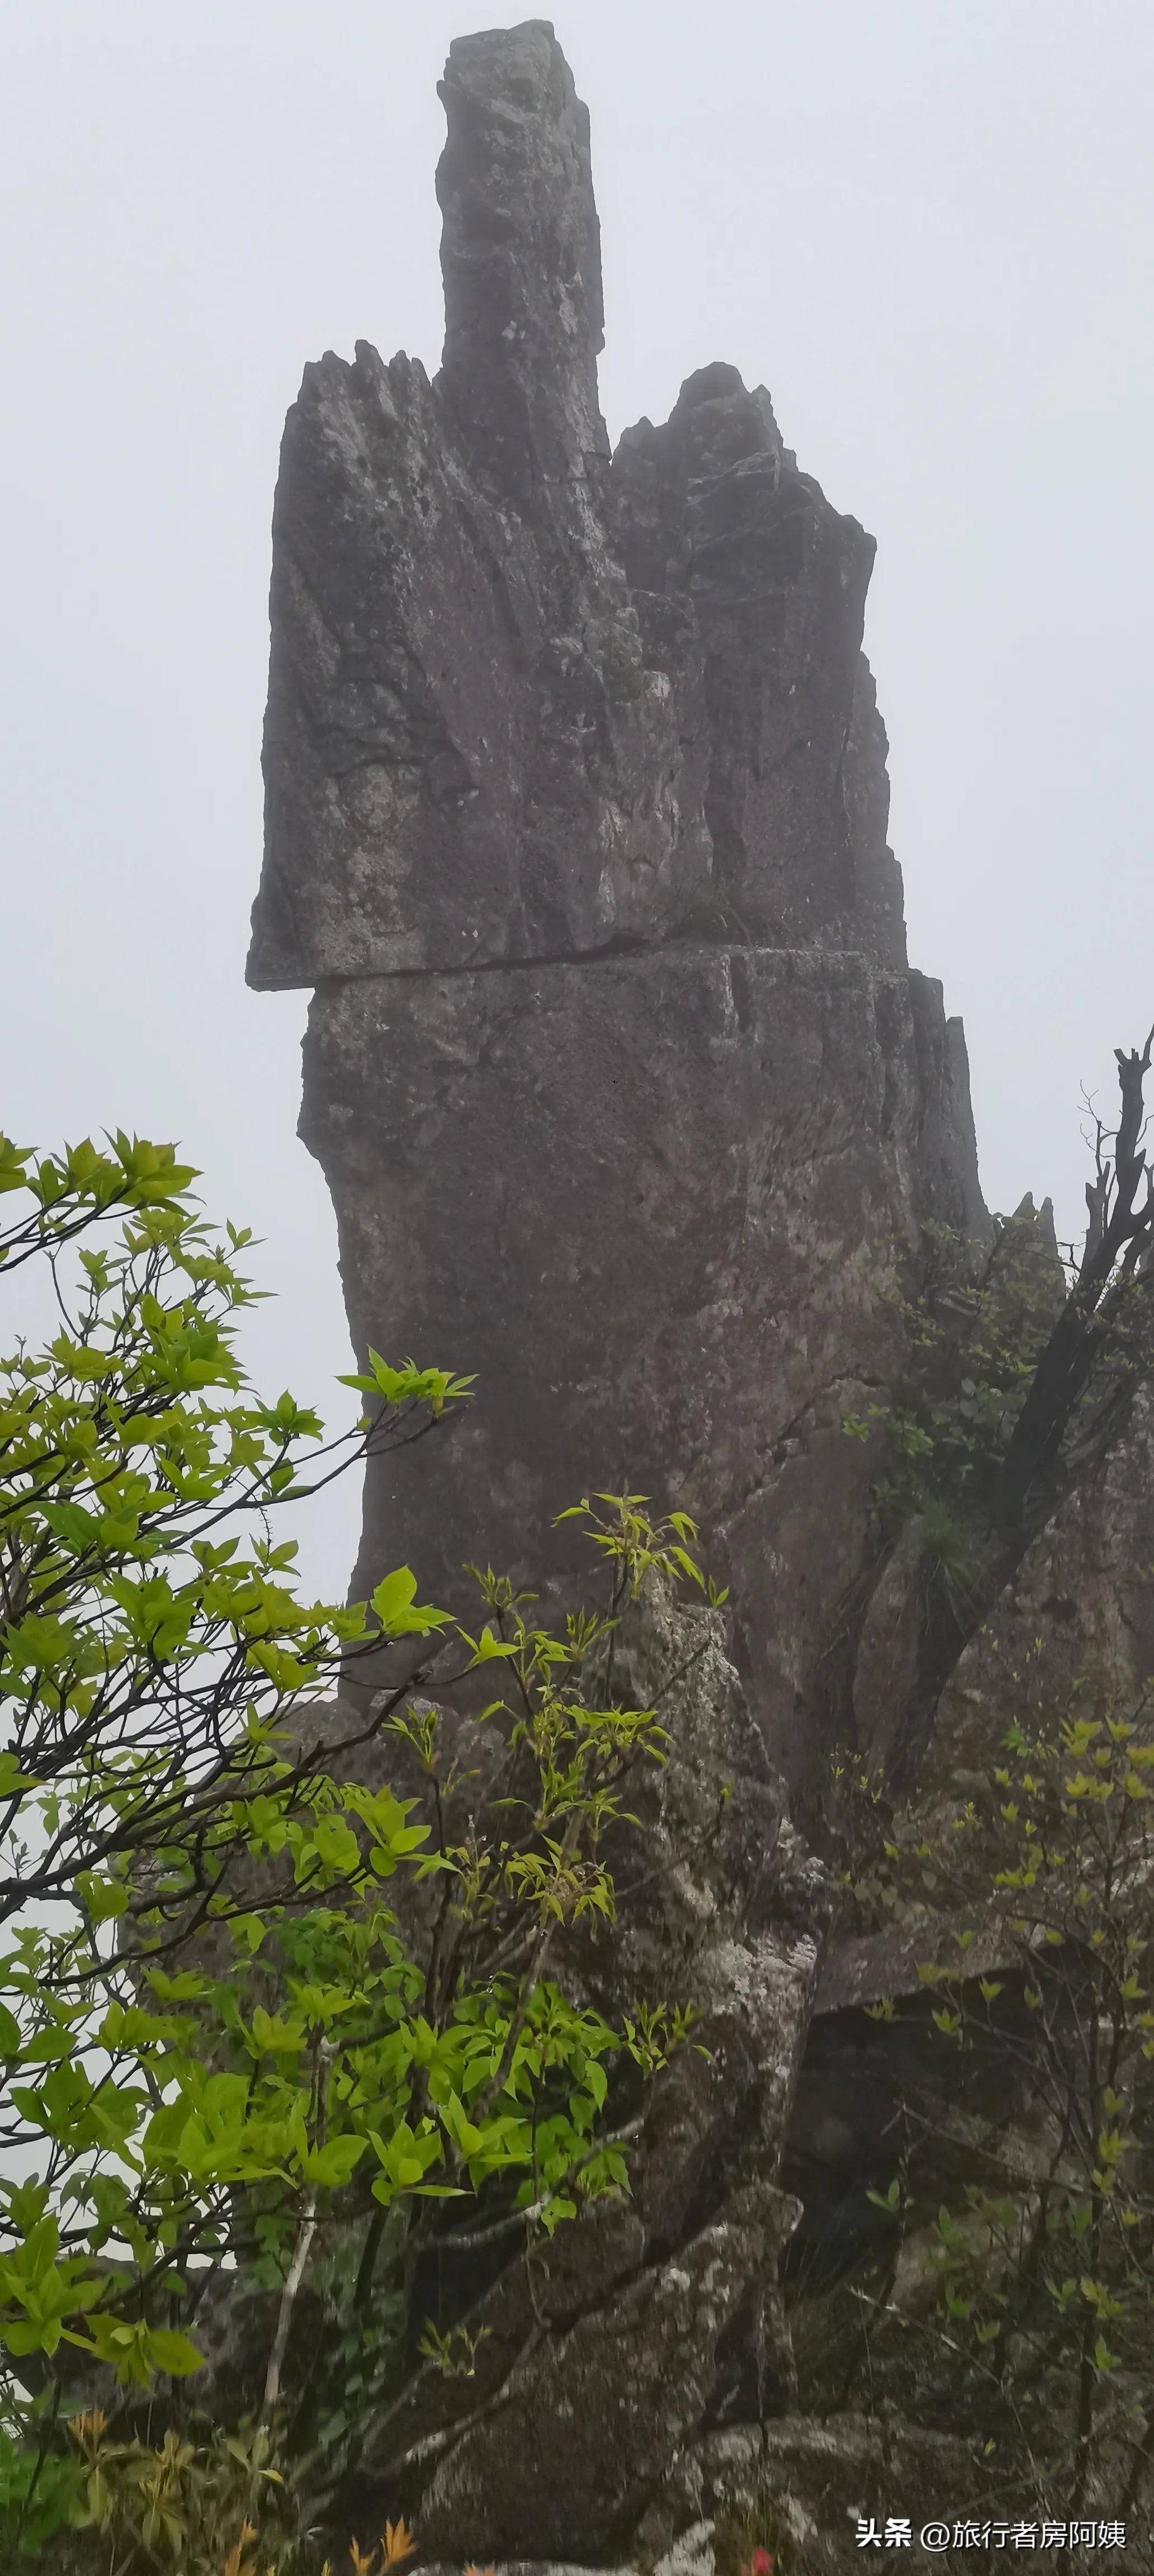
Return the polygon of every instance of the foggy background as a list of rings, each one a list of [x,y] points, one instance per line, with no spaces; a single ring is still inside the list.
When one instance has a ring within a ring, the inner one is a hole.
[[[911,960],[937,977],[967,1026],[984,1190],[996,1208],[1051,1191],[1066,1234],[1083,1216],[1079,1084],[1112,1109],[1113,1044],[1141,1044],[1154,1013],[1147,795],[1151,728],[1151,124],[1154,12],[1139,0],[813,0],[791,9],[713,0],[567,0],[554,22],[592,116],[608,313],[601,396],[612,436],[643,412],[663,419],[688,371],[718,356],[770,387],[785,440],[830,495],[880,540],[865,634],[891,739],[892,840],[905,874]],[[305,995],[248,995],[242,971],[259,862],[270,511],[281,425],[306,360],[363,338],[438,364],[442,324],[433,172],[444,130],[435,86],[451,36],[521,16],[457,0],[54,0],[2,0],[2,436],[4,1040],[0,1127],[45,1147],[116,1122],[184,1145],[204,1172],[207,1203],[265,1238],[256,1268],[278,1299],[256,1311],[245,1345],[259,1381],[349,1418],[332,1376],[349,1364],[328,1195],[295,1135]],[[341,1594],[352,1561],[359,1499],[349,1486],[313,1513],[301,1557],[309,1584]],[[467,1371],[466,1350],[415,1354]]]

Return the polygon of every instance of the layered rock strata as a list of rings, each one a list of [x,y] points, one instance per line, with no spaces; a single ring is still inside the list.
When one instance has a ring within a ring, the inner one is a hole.
[[[886,742],[860,640],[873,544],[784,449],[768,394],[717,363],[689,378],[666,425],[627,430],[612,458],[596,399],[603,302],[587,116],[550,27],[533,23],[454,44],[442,88],[449,136],[438,172],[448,332],[440,375],[368,348],[310,367],[286,427],[274,519],[266,854],[248,973],[256,986],[313,985],[301,1131],[330,1182],[353,1342],[477,1372],[476,1402],[442,1439],[370,1479],[356,1590],[403,1554],[435,1597],[461,1602],[461,1562],[477,1555],[564,1589],[572,1568],[554,1513],[589,1488],[627,1484],[701,1517],[715,1570],[732,1588],[737,1652],[770,1754],[795,1784],[815,1777],[824,1753],[815,1677],[837,1607],[861,1562],[868,1461],[840,1426],[892,1374],[898,1352],[895,1267],[930,1215],[969,1235],[983,1232],[961,1025],[945,1019],[940,988],[906,967],[899,870],[887,846]]]

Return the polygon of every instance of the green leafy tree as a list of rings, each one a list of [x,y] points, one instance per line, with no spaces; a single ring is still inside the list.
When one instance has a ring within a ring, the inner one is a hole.
[[[549,2232],[589,2196],[626,2189],[631,2118],[607,2116],[610,2081],[625,2101],[684,2037],[689,2018],[646,2002],[620,2030],[572,2003],[551,1971],[557,1937],[575,1918],[610,1919],[614,1892],[599,1850],[638,1763],[663,1758],[658,1712],[621,1707],[612,1690],[615,1627],[650,1568],[701,1584],[689,1521],[653,1524],[640,1497],[604,1498],[578,1507],[610,1578],[605,1603],[551,1636],[491,1571],[478,1576],[485,1618],[475,1637],[418,1599],[409,1568],[386,1572],[366,1605],[303,1602],[273,1516],[376,1447],[419,1440],[467,1393],[468,1381],[370,1356],[361,1422],[335,1444],[289,1396],[263,1405],[245,1382],[235,1324],[254,1292],[236,1265],[250,1238],[208,1229],[172,1151],[120,1136],[39,1160],[0,1141],[0,1185],[24,1201],[0,1243],[0,1267],[48,1266],[60,1327],[43,1352],[15,1343],[0,1369],[0,2344],[49,2421],[63,2410],[78,2373],[112,2373],[126,2397],[198,2371],[197,2323],[219,2294],[263,2293],[269,2326],[249,2409],[263,2428],[282,2419],[295,2309],[318,2283],[342,2400],[323,2426],[330,2469],[356,2437],[359,2412],[417,2358],[412,2296],[421,2247],[455,2240],[450,2204],[485,2194],[493,2236]],[[464,1836],[453,1831],[455,1771],[438,1710],[406,1679],[354,1717],[338,1690],[350,1657],[416,1635],[442,1652],[442,1687],[489,1669],[497,1691],[480,1720],[494,1746],[492,1775]],[[409,1898],[385,1902],[388,1881],[424,1899],[432,1925],[422,1948]],[[22,2507],[30,2530],[59,2471],[46,2467]],[[389,1786],[388,1748],[419,1785],[410,1798]],[[297,2392],[297,2442],[314,2420]]]
[[[375,1422],[325,1453],[318,1420],[286,1396],[266,1407],[247,1390],[235,1348],[235,1319],[253,1294],[235,1265],[247,1237],[214,1240],[188,1197],[193,1175],[171,1152],[119,1136],[108,1154],[86,1143],[55,1159],[0,1148],[0,1182],[31,1200],[0,1241],[6,1273],[39,1256],[50,1273],[61,1328],[43,1353],[16,1344],[0,1368],[0,1888],[5,2214],[0,2220],[0,2332],[9,2354],[53,2356],[62,2342],[115,2363],[122,2378],[194,2366],[189,2340],[148,2311],[126,2316],[111,2246],[138,2282],[163,2287],[214,2234],[211,2197],[197,2206],[142,2142],[197,2077],[180,2052],[189,2031],[179,2012],[148,2009],[144,1958],[159,1961],[206,1926],[235,1924],[268,1889],[269,1835],[288,1838],[299,1904],[353,1884],[332,1790],[306,1740],[289,1760],[278,1737],[285,1712],[333,1677],[371,1615],[300,1602],[291,1584],[294,1544],[273,1544],[270,1513],[376,1442],[411,1438],[465,1389],[440,1372],[386,1372]],[[403,1572],[386,1579],[374,1623],[391,1635],[441,1625]],[[386,1805],[372,1849],[392,1867],[421,1837]]]

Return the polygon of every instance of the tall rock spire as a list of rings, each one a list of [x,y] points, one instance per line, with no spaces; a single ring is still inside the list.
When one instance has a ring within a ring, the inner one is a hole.
[[[548,22],[532,21],[507,31],[455,40],[439,90],[449,130],[435,181],[444,220],[441,255],[445,289],[446,335],[439,389],[481,485],[499,496],[529,498],[538,484],[583,476],[593,458],[608,458],[609,442],[598,406],[597,359],[604,342],[599,223],[593,194],[588,111],[576,96],[572,75]]]
[[[371,1464],[355,1595],[404,1557],[430,1597],[475,1616],[465,1562],[489,1562],[563,1611],[579,1578],[565,1506],[592,1489],[642,1492],[699,1518],[712,1569],[730,1588],[738,1677],[718,1654],[680,1694],[681,1797],[698,1820],[705,1878],[686,1913],[673,1887],[655,1990],[672,1992],[688,1955],[715,1986],[715,2075],[694,2055],[631,2208],[606,2231],[578,2224],[548,2277],[558,2331],[541,2349],[520,2267],[497,2283],[470,2431],[427,2439],[444,2399],[425,2372],[378,2431],[378,2461],[438,2454],[416,2503],[433,2556],[608,2560],[681,2472],[727,2372],[765,2379],[767,2293],[791,2219],[772,2178],[817,1973],[821,1910],[781,1815],[781,1772],[796,1793],[819,1780],[842,1717],[832,1687],[867,1556],[869,1460],[841,1426],[892,1380],[903,1359],[899,1266],[927,1217],[983,1232],[963,1040],[935,985],[907,969],[899,871],[887,844],[886,740],[860,642],[874,542],[796,466],[766,393],[716,361],[691,374],[667,424],[638,423],[610,458],[596,400],[602,285],[586,116],[550,27],[535,22],[454,44],[442,89],[449,134],[439,173],[448,332],[441,375],[369,348],[309,367],[285,431],[274,517],[266,850],[248,971],[256,986],[312,984],[301,1129],[332,1189],[353,1344],[476,1373],[476,1397],[442,1438]],[[687,1665],[672,1635],[655,1690],[679,1690]]]
[[[898,1988],[867,1941],[821,1983],[832,1889],[796,1829],[837,1745],[922,1765],[936,1795],[978,1765],[998,1704],[991,1635],[1030,1643],[1047,1612],[1063,1625],[1058,1675],[1105,1671],[1110,1692],[1149,1670],[1150,1620],[1130,1576],[1149,1559],[1151,1409],[1136,1405],[1134,1436],[1037,1539],[943,1696],[935,1636],[945,1621],[921,1516],[879,1544],[875,1455],[846,1432],[918,1362],[902,1291],[928,1225],[986,1245],[961,1025],[906,957],[900,874],[888,843],[887,741],[861,642],[874,541],[796,465],[766,392],[705,352],[663,425],[641,420],[610,455],[596,400],[602,289],[587,117],[551,28],[539,21],[455,43],[442,87],[449,136],[439,170],[447,328],[441,374],[368,347],[309,367],[286,426],[275,506],[265,856],[248,971],[256,986],[312,985],[300,1131],[331,1186],[352,1342],[476,1375],[475,1395],[432,1440],[370,1462],[355,1597],[406,1558],[427,1597],[478,1621],[467,1562],[493,1564],[554,1617],[587,1595],[566,1505],[608,1488],[693,1514],[732,1625],[647,1585],[614,1636],[613,1686],[668,1725],[669,1765],[629,1784],[643,1841],[626,1845],[616,1920],[595,1956],[559,1934],[548,1972],[621,2015],[639,1991],[701,2006],[703,2021],[643,2104],[628,2199],[582,2209],[532,2265],[497,2226],[428,2247],[446,2317],[468,2311],[470,2385],[425,2359],[374,2414],[355,2467],[357,2506],[415,2519],[429,2561],[613,2565],[684,2565],[733,2495],[733,2463],[815,2485],[814,2535],[828,2526],[836,2422],[801,2422],[780,2267],[800,2210],[779,2180],[811,2016]],[[902,2110],[910,2058],[832,2030],[816,2049],[796,2171],[817,2207],[793,2280],[816,2282],[812,2339],[849,2390],[828,2312],[829,2246],[841,2228],[847,2291],[860,2277],[861,2176]],[[464,1836],[502,1730],[476,1730],[444,1683]],[[846,2423],[836,2493],[855,2514],[868,2464],[859,2415]],[[1012,2133],[989,2058],[980,2177]]]
[[[612,464],[596,395],[602,316],[599,228],[592,189],[588,118],[551,28],[537,21],[455,43],[442,85],[449,135],[439,168],[447,326],[441,374],[359,343],[352,366],[329,354],[307,372],[286,427],[275,507],[265,857],[249,970],[255,985],[276,986],[527,959],[558,960],[678,938],[850,951],[897,969],[905,963],[900,876],[886,843],[885,745],[860,647],[873,540],[828,501],[782,444],[768,394],[716,362],[688,378],[668,423],[626,431]]]
[[[310,366],[286,426],[275,506],[265,860],[248,971],[255,985],[313,984],[301,1133],[322,1161],[337,1205],[350,1324],[357,1347],[430,1352],[479,1377],[470,1419],[396,1485],[387,1461],[370,1478],[358,1590],[403,1552],[451,1602],[476,1555],[564,1584],[567,1533],[548,1535],[556,1511],[588,1486],[628,1482],[700,1514],[733,1593],[738,1639],[773,1756],[799,1779],[823,1759],[817,1676],[832,1608],[860,1560],[865,1463],[839,1424],[897,1357],[893,1264],[930,1214],[972,1233],[983,1226],[960,1027],[945,1024],[939,988],[907,972],[899,870],[886,845],[886,742],[860,640],[874,541],[832,506],[783,445],[768,392],[714,361],[688,378],[668,423],[626,431],[610,465],[596,399],[602,288],[586,114],[550,27],[537,21],[455,43],[442,87],[449,133],[439,172],[448,327],[441,375],[369,348]]]

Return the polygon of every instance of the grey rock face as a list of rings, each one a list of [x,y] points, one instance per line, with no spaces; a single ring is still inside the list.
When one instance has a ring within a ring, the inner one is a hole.
[[[499,2432],[491,2424],[465,2436],[421,2500],[421,2529],[427,2548],[439,2552],[467,2531],[484,2555],[625,2547],[652,2496],[673,2471],[686,2438],[700,2427],[712,2388],[717,2347],[725,2327],[776,2247],[771,2229],[773,2193],[765,2187],[743,2194],[666,2263],[643,2271],[605,2304],[526,2357],[505,2382]],[[545,2466],[557,2444],[574,2454],[565,2473],[557,2477]],[[607,2370],[604,2355],[616,2346],[626,2366]]]
[[[894,968],[906,964],[900,873],[885,844],[888,803],[885,736],[860,642],[874,543],[853,519],[840,517],[784,452],[766,388],[747,393],[736,368],[715,363],[687,379],[668,424],[656,430],[647,420],[623,434],[613,465],[622,553],[643,632],[657,651],[674,620],[700,639],[709,749],[703,808],[714,852],[711,885],[695,913],[714,934],[776,947],[850,947]]]
[[[454,44],[442,89],[450,132],[438,174],[447,318],[444,368],[434,384],[402,355],[388,366],[363,342],[351,367],[330,355],[309,370],[286,428],[274,518],[273,645],[266,741],[267,849],[249,970],[252,982],[273,986],[532,956],[568,956],[668,932],[710,870],[699,654],[690,636],[649,662],[606,512],[609,445],[597,404],[596,357],[602,342],[599,237],[589,166],[588,120],[551,31],[535,24]]]
[[[1130,1422],[1113,1452],[1100,1460],[1035,1540],[978,1634],[970,1641],[943,1694],[920,1783],[924,1795],[946,1792],[990,1772],[1010,1713],[1054,1719],[1066,1710],[1076,1686],[1081,1715],[1133,1714],[1154,1679],[1154,1401],[1148,1391],[1138,1396]]]
[[[859,2517],[873,2516],[881,2529],[896,2503],[912,2520],[909,2564],[932,2567],[938,2549],[921,2547],[921,2530],[929,2520],[991,2518],[1007,2508],[977,2444],[960,2433],[927,2432],[890,2413],[876,2417],[847,2412],[823,2423],[792,2414],[764,2424],[742,2423],[707,2436],[696,2447],[693,2467],[704,2511],[654,2563],[651,2549],[617,2561],[617,2576],[700,2576],[714,2576],[718,2564],[732,2561],[732,2541],[723,2556],[716,2542],[728,2516],[753,2500],[772,2504],[776,2526],[809,2576],[841,2576],[862,2563],[856,2535]],[[559,2559],[497,2558],[493,2576],[592,2576],[592,2571]],[[428,2576],[449,2576],[455,2562],[446,2559],[429,2567]]]
[[[476,2297],[476,2381],[421,2369],[376,2427],[362,2464],[365,2510],[416,2511],[427,2557],[608,2561],[689,2541],[668,2576],[711,2566],[711,2522],[745,2481],[795,2499],[807,2567],[849,2565],[858,2510],[976,2499],[968,2446],[887,2422],[802,2423],[780,2274],[799,2204],[781,2184],[783,2147],[814,2010],[813,2098],[839,2016],[893,1979],[893,1958],[823,1960],[832,1893],[788,1816],[820,1782],[841,1720],[883,1749],[913,1654],[909,1561],[897,1551],[868,1604],[871,1455],[842,1425],[889,1391],[907,1353],[897,1283],[926,1219],[987,1246],[961,1026],[906,959],[900,872],[888,847],[887,741],[861,639],[874,541],[832,506],[783,444],[768,393],[716,362],[689,377],[668,422],[628,429],[612,459],[597,400],[602,278],[586,116],[550,27],[537,21],[455,43],[442,88],[449,134],[439,171],[447,329],[441,374],[367,347],[310,366],[286,427],[274,516],[266,849],[248,973],[256,986],[312,985],[301,1132],[331,1186],[353,1343],[476,1373],[477,1395],[415,1453],[373,1467],[354,1593],[407,1557],[426,1596],[465,1612],[464,1562],[479,1558],[565,1607],[587,1568],[553,1515],[591,1489],[633,1489],[700,1518],[712,1571],[731,1588],[731,1632],[650,1590],[620,1638],[620,1681],[643,1706],[660,1690],[672,1740],[668,1768],[638,1788],[645,1863],[614,1849],[619,1914],[607,1948],[559,1943],[570,1989],[619,2012],[641,1991],[699,2004],[706,2055],[683,2052],[653,2090],[627,2206],[586,2211],[534,2263],[512,2260]],[[1134,1565],[1147,1545],[1148,1431],[1138,1418],[1127,1444],[1034,1547],[997,1625],[1016,1640],[1069,1597],[1072,1651],[1134,1673],[1151,1634]],[[949,1690],[933,1756],[949,1775],[976,1757],[991,1683],[979,1639]],[[461,1707],[452,1716],[483,1777],[481,1732]]]
[[[619,1687],[638,1705],[660,1705],[670,1758],[636,1779],[636,1824],[612,1828],[618,1918],[607,1932],[567,1931],[556,1964],[571,1992],[599,2006],[641,1993],[698,2003],[697,2047],[679,2053],[647,2097],[629,2204],[595,2203],[527,2262],[518,2250],[470,2313],[471,2330],[485,2329],[469,2384],[425,2366],[376,2426],[360,2465],[357,2510],[402,2505],[416,2517],[427,2553],[540,2554],[623,2551],[646,2514],[690,2521],[700,2478],[694,2449],[708,2426],[740,2406],[788,2402],[792,2386],[779,2271],[799,2210],[776,2181],[782,2142],[817,1985],[834,1893],[824,1870],[800,1844],[726,1648],[721,1615],[680,1605],[653,1576],[619,1632]]]
[[[783,444],[768,393],[717,362],[689,377],[667,424],[627,430],[612,461],[596,398],[602,280],[586,115],[549,27],[533,23],[454,44],[442,88],[449,133],[439,172],[448,334],[440,376],[368,348],[310,367],[286,428],[274,520],[266,849],[249,972],[256,985],[314,983],[301,1131],[330,1179],[354,1343],[434,1355],[478,1377],[478,1402],[396,1485],[385,1468],[369,1482],[358,1590],[404,1553],[450,1606],[462,1604],[461,1563],[477,1554],[563,1589],[572,1569],[551,1517],[588,1487],[628,1484],[699,1514],[735,1600],[737,1650],[768,1744],[794,1780],[812,1779],[824,1756],[812,1685],[835,1605],[860,1564],[867,1463],[839,1426],[895,1368],[894,1268],[927,1216],[983,1234],[964,1045],[936,987],[906,969],[900,874],[887,845],[886,739],[860,637],[874,542],[830,505]]]
[[[885,965],[904,965],[899,873],[886,848],[885,742],[859,646],[873,544],[784,453],[767,392],[746,393],[735,368],[710,365],[688,381],[666,428],[627,431],[612,467],[597,401],[596,358],[602,339],[600,258],[586,116],[550,30],[537,24],[454,44],[442,89],[450,131],[439,171],[447,320],[444,365],[434,384],[404,356],[387,366],[362,342],[351,367],[330,355],[309,370],[287,425],[274,519],[273,648],[266,744],[267,850],[249,970],[258,986],[589,953],[697,927],[718,938],[861,948]]]
[[[582,480],[597,458],[608,459],[609,442],[599,408],[596,360],[604,343],[600,235],[592,184],[588,111],[576,96],[572,75],[547,23],[532,21],[518,28],[467,37],[454,42],[439,93],[447,111],[448,137],[436,179],[442,215],[446,332],[440,388],[479,481],[500,499],[538,506],[544,491]]]
[[[963,1042],[936,986],[906,968],[899,871],[887,847],[886,742],[860,640],[873,545],[784,450],[768,394],[717,363],[690,377],[666,426],[638,425],[611,460],[596,397],[602,285],[586,116],[551,30],[537,22],[454,45],[442,90],[449,134],[439,173],[448,332],[440,376],[368,348],[310,367],[286,428],[274,520],[266,854],[249,969],[256,985],[313,984],[301,1129],[332,1187],[353,1342],[475,1371],[479,1392],[393,1480],[390,1461],[373,1472],[355,1590],[407,1556],[428,1595],[465,1610],[464,1561],[485,1557],[562,1605],[580,1580],[562,1507],[593,1487],[639,1490],[701,1518],[716,1574],[731,1585],[737,1675],[715,1622],[649,1592],[621,1638],[621,1686],[664,1695],[671,1761],[640,1793],[646,1867],[615,1851],[619,1914],[607,1952],[568,1936],[563,1971],[572,1988],[616,2009],[641,1990],[699,2004],[704,2055],[683,2052],[653,2090],[627,2210],[594,2210],[562,2232],[541,2280],[513,2260],[478,2298],[482,2358],[468,2391],[424,2369],[379,2423],[362,2465],[366,2502],[417,2510],[426,2552],[606,2556],[644,2525],[659,2550],[702,2513],[701,2440],[718,2423],[789,2406],[796,2395],[780,2268],[798,2210],[777,2179],[830,1916],[830,1890],[787,1819],[788,1794],[822,1776],[821,1658],[865,1549],[869,1459],[841,1422],[889,1384],[902,1352],[897,1270],[924,1217],[983,1232]]]
[[[862,2562],[856,2536],[857,2517],[874,2515],[883,2528],[888,2513],[906,2513],[913,2527],[908,2564],[931,2567],[936,2553],[921,2546],[920,2530],[929,2521],[1005,2510],[976,2444],[963,2433],[929,2432],[890,2415],[877,2419],[848,2412],[823,2423],[794,2415],[763,2426],[735,2426],[703,2444],[704,2500],[716,2513],[729,2497],[769,2490],[789,2502],[788,2524],[804,2554],[800,2563],[815,2576],[837,2576]]]
[[[570,1532],[549,1533],[553,1513],[593,1484],[647,1491],[706,1519],[719,1572],[733,1586],[744,1659],[775,1759],[793,1767],[798,1704],[835,1588],[854,1571],[869,1460],[840,1425],[892,1371],[898,1347],[892,1287],[918,1209],[964,1224],[967,1207],[953,1155],[961,1121],[937,987],[872,969],[859,955],[681,946],[625,959],[466,976],[344,981],[319,992],[310,1014],[302,1134],[324,1166],[339,1216],[342,1268],[355,1344],[450,1353],[479,1375],[479,1397],[420,1461],[380,1471],[369,1488],[358,1587],[402,1544],[449,1598],[462,1598],[459,1567],[479,1550],[523,1577],[566,1579],[573,1565]]]

